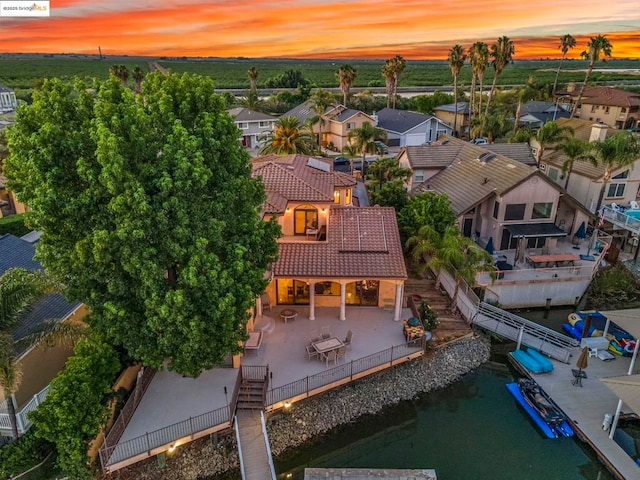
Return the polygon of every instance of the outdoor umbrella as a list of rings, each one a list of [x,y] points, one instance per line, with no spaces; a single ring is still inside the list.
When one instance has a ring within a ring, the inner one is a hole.
[[[517,244],[515,259],[515,263],[524,263],[525,259],[526,243],[527,241],[526,237],[522,236],[523,237],[519,237]]]
[[[575,237],[582,239],[585,239],[586,237],[586,226],[584,220],[579,227],[575,234]]]
[[[572,372],[575,378],[573,384],[576,385],[582,386],[581,383],[582,378],[586,376],[585,374],[584,376],[582,370],[587,368],[588,360],[588,348],[584,347],[577,361],[576,366],[578,367],[578,371],[574,370]]]
[[[490,237],[485,247],[485,250],[491,255],[493,255],[494,252],[493,237]]]

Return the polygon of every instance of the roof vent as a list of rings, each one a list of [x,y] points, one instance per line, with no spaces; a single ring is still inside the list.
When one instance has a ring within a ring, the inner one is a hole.
[[[485,164],[491,160],[495,158],[495,154],[494,154],[490,152],[484,152],[478,156],[478,160],[484,165]]]
[[[488,183],[489,182],[489,178],[488,177],[484,177],[482,183],[484,185]]]

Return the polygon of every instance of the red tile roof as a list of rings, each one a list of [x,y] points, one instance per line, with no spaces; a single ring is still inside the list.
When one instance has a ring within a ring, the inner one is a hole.
[[[274,277],[287,278],[340,278],[371,279],[375,278],[406,279],[407,275],[396,220],[394,208],[377,207],[331,207],[329,217],[329,229],[327,233],[327,242],[283,243],[279,244],[279,259],[273,266],[272,270]]]
[[[584,90],[581,102],[583,104],[612,106],[631,107],[640,105],[640,94],[604,86],[589,87],[587,86]],[[577,98],[580,88],[579,86],[571,93],[565,92],[557,92],[557,95],[569,94]]]

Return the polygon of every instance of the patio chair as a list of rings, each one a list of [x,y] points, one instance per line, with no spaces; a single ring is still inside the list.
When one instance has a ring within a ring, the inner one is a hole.
[[[311,344],[315,343],[321,340],[322,340],[322,338],[318,336],[314,336],[316,337],[310,337],[309,340]]]
[[[339,363],[340,359],[342,359],[346,361],[346,352],[347,348],[345,344],[344,346],[342,346],[337,349],[336,360],[335,359],[336,364]]]
[[[310,360],[315,357],[317,358],[318,357],[318,353],[315,348],[311,345],[306,345],[306,350],[308,357],[309,361]]]
[[[329,362],[333,361],[335,366],[337,362],[337,355],[338,351],[336,348],[325,353],[323,356],[325,360],[326,365],[328,368]]]
[[[352,331],[350,330],[348,330],[347,334],[343,342],[345,346],[350,348],[351,347],[352,335]]]
[[[330,327],[326,326],[325,327],[321,327],[320,332],[322,339],[327,339],[331,337]]]

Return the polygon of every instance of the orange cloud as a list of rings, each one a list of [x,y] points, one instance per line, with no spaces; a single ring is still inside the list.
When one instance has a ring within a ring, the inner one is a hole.
[[[52,16],[48,18],[14,19],[0,18],[0,49],[9,52],[60,52],[95,53],[99,45],[105,53],[136,55],[349,58],[385,58],[399,53],[409,59],[444,58],[449,48],[457,42],[467,46],[481,38],[491,44],[498,36],[509,35],[517,44],[517,58],[559,57],[558,36],[573,32],[579,45],[569,56],[577,56],[593,32],[606,33],[613,44],[615,57],[640,57],[640,19],[629,14],[637,9],[637,0],[620,0],[606,5],[599,0],[584,0],[579,13],[574,2],[567,0],[540,0],[534,9],[529,5],[501,0],[459,0],[455,5],[443,0],[408,0],[393,6],[386,0],[346,0],[340,3],[330,0],[275,0],[264,4],[249,0],[221,1],[203,5],[192,0],[173,0],[164,4],[149,0],[138,0],[134,3],[111,0],[92,2],[73,0],[57,0],[52,6]]]

